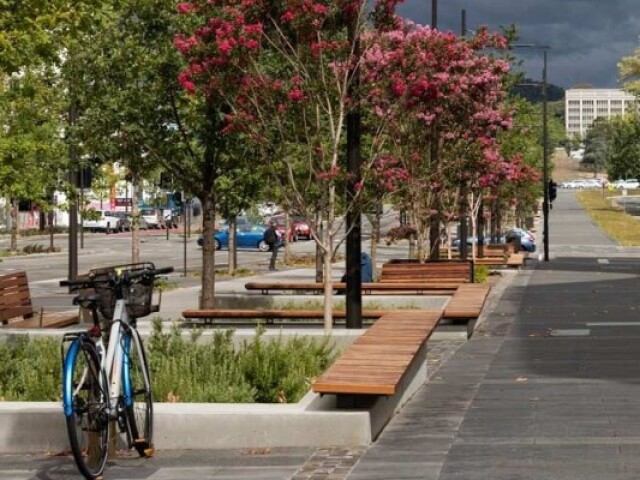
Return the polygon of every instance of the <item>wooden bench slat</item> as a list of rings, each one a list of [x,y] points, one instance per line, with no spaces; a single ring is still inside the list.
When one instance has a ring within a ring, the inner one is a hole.
[[[401,282],[384,283],[376,282],[364,282],[361,286],[363,293],[387,292],[398,293],[403,293],[406,291],[419,294],[440,295],[447,295],[453,292],[458,287],[458,282],[451,282],[443,284],[442,282],[412,282],[405,281]],[[249,282],[245,284],[245,289],[250,290],[258,290],[265,294],[271,291],[291,291],[312,292],[323,293],[323,284],[312,282]],[[331,285],[335,291],[344,291],[346,288],[346,283],[335,282]]]
[[[17,271],[0,275],[0,322],[4,328],[60,328],[78,323],[80,317],[76,314],[52,312],[33,311],[26,271]]]
[[[186,319],[229,318],[227,319],[240,318],[268,318],[291,319],[299,318],[302,319],[310,319],[323,318],[324,314],[323,310],[291,310],[269,309],[190,309],[182,312],[182,317]],[[362,313],[363,318],[378,318],[389,312],[388,310],[376,310],[364,309]],[[346,318],[346,310],[334,310],[332,314],[334,318]]]
[[[384,395],[393,395],[416,355],[441,318],[441,311],[412,311],[392,312],[382,317],[358,339],[354,341],[340,357],[326,372],[313,382],[312,388],[316,393]],[[412,330],[405,335],[403,329],[406,325]]]
[[[468,284],[460,287],[451,298],[445,307],[443,313],[443,318],[476,318],[480,315],[485,302],[491,288],[488,284]]]

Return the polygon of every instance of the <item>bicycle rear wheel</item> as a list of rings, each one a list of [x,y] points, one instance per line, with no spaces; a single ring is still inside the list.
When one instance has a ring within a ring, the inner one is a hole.
[[[108,413],[108,396],[103,389],[107,384],[105,372],[100,368],[99,357],[95,348],[92,343],[79,339],[73,342],[67,353],[64,364],[64,379],[63,386],[64,408],[68,433],[72,452],[76,465],[85,478],[93,480],[101,475],[105,467],[108,455],[109,424]]]
[[[125,410],[129,427],[130,447],[135,448],[141,457],[153,457],[154,449],[152,438],[153,428],[153,409],[149,370],[141,338],[136,330],[131,330],[124,335],[123,342],[124,357],[123,374],[123,390]]]

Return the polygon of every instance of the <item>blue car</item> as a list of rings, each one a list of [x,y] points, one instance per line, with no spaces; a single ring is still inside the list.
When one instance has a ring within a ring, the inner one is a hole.
[[[536,248],[535,239],[532,233],[526,230],[516,227],[512,227],[506,231],[505,236],[498,239],[498,243],[510,243],[514,242],[516,238],[520,237],[521,250],[529,252],[535,252]],[[477,244],[477,237],[467,237],[467,245]],[[453,248],[459,248],[460,243],[460,239],[455,239],[453,242]],[[491,242],[490,236],[486,236],[483,243],[487,244]]]
[[[264,232],[266,228],[264,225],[258,225],[244,224],[236,228],[236,244],[238,248],[256,248],[263,252],[269,251],[269,247],[264,240]],[[214,234],[215,249],[228,248],[229,244],[229,231],[227,228],[226,230],[218,231]],[[198,245],[203,246],[203,239],[202,237],[197,240]]]

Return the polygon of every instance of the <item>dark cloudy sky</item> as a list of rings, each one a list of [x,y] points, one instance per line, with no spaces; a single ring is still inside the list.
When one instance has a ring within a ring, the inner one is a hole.
[[[438,0],[438,28],[443,31],[450,30],[459,35],[461,28],[461,10],[466,9],[467,28],[472,30],[484,24],[494,31],[502,25],[514,24],[518,27],[519,43],[531,43],[549,45],[548,62],[548,81],[566,88],[585,82],[599,88],[615,88],[619,87],[617,64],[622,57],[629,56],[640,46],[640,0]],[[407,0],[399,8],[398,14],[426,26],[431,23],[431,10],[432,0]],[[520,50],[519,54],[524,60],[523,68],[531,79],[542,79],[542,53]]]

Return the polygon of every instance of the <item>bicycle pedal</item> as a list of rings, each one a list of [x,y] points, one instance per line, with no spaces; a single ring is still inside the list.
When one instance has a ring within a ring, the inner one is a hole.
[[[150,458],[154,456],[155,450],[156,449],[152,446],[144,450],[144,455],[146,458]]]

